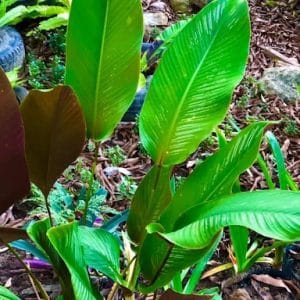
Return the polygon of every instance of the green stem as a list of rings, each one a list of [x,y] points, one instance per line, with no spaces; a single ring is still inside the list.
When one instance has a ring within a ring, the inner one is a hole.
[[[45,203],[47,211],[48,214],[51,227],[55,226],[54,225],[54,224],[51,211],[50,205],[48,201],[48,194],[45,198]]]
[[[135,256],[134,260],[131,261],[129,266],[128,267],[129,270],[128,275],[126,280],[128,284],[128,289],[132,291],[133,293],[135,290],[135,288],[139,273],[140,270],[137,258],[137,256]],[[133,266],[130,265],[133,264]]]
[[[90,179],[88,185],[87,195],[86,195],[84,212],[82,222],[83,225],[86,225],[87,221],[87,218],[89,203],[93,193],[93,182],[95,177],[96,171],[97,162],[100,144],[100,142],[95,142],[95,147],[93,161],[92,166]]]
[[[1,238],[0,240],[9,250],[16,258],[18,260],[29,275],[36,286],[42,298],[43,299],[48,300],[50,299],[46,292],[42,286],[40,282],[35,276],[27,265],[21,258],[17,252],[16,253],[15,249],[10,246],[9,243],[4,242]]]
[[[274,268],[280,268],[281,264],[282,265],[284,250],[284,246],[279,246],[275,248],[275,255],[273,265]]]
[[[275,186],[272,180],[272,178],[268,170],[268,168],[261,154],[258,154],[257,161],[263,173],[267,184],[269,189],[275,189]]]

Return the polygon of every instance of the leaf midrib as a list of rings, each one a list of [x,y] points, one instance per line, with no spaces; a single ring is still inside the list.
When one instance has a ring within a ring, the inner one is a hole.
[[[96,80],[95,94],[94,105],[92,121],[92,130],[91,135],[94,139],[95,137],[95,126],[98,113],[98,98],[101,93],[101,90],[100,85],[101,87],[100,79],[102,74],[103,56],[104,51],[105,47],[105,40],[107,28],[109,10],[110,6],[110,2],[111,0],[108,1],[106,1],[106,8],[104,21],[103,28],[102,37],[100,43],[101,43],[101,47],[100,51],[99,56],[98,70]]]
[[[165,140],[166,149],[162,148],[158,157],[158,159],[159,165],[163,165],[164,160],[167,155],[166,153],[170,143],[171,138],[174,134],[176,128],[177,120],[181,111],[182,107],[185,102],[186,98],[195,79],[198,74],[200,69],[203,65],[213,44],[214,44],[217,37],[220,31],[223,26],[224,20],[219,23],[219,26],[209,46],[204,53],[204,54],[198,66],[194,72],[191,78],[188,82],[186,89],[184,91],[183,95],[180,100],[176,110],[170,126],[170,130],[169,130]],[[226,5],[221,14],[220,19],[222,19],[224,15],[224,11],[226,10]],[[194,22],[189,22],[183,30],[185,30]]]

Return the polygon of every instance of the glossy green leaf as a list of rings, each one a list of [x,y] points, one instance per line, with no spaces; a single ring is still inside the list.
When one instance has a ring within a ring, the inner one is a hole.
[[[267,124],[266,122],[259,122],[249,126],[243,130],[231,141],[226,144],[217,152],[197,167],[176,192],[170,204],[163,214],[159,221],[168,231],[172,231],[176,220],[188,209],[200,203],[209,201],[217,197],[223,196],[231,193],[234,184],[239,175],[249,167],[255,161],[262,137],[263,131]],[[141,272],[148,278],[153,278],[158,275],[164,264],[170,265],[174,264],[175,269],[178,265],[178,261],[174,258],[168,258],[168,244],[156,236],[151,234],[151,238],[147,236],[140,252],[140,256]],[[189,255],[182,250],[182,257],[189,257]]]
[[[137,190],[132,201],[127,222],[128,233],[133,242],[139,243],[144,237],[146,233],[145,229],[147,225],[158,220],[162,212],[170,202],[172,197],[170,186],[170,176],[171,168],[167,167],[163,167],[153,166],[152,168],[144,178]]]
[[[68,28],[66,61],[66,83],[71,85],[75,90],[84,111],[87,124],[88,137],[98,140],[102,140],[108,137],[129,107],[134,97],[137,88],[139,77],[140,50],[143,33],[142,9],[140,0],[123,1],[113,0],[93,0],[87,1],[73,0]]]
[[[246,255],[248,247],[249,231],[247,228],[239,226],[231,226],[229,227],[230,237],[236,259],[237,265],[237,269],[238,271],[242,271],[244,265],[247,259]]]
[[[0,285],[0,299],[3,300],[20,300],[20,298],[16,296],[16,295],[6,288]]]
[[[175,224],[175,231],[168,233],[161,233],[162,236],[172,243],[184,248],[193,249],[201,249],[211,243],[211,239],[224,227],[233,225],[246,227],[255,231],[264,236],[270,237],[279,240],[290,242],[295,241],[300,239],[300,230],[299,226],[300,220],[300,192],[295,192],[279,190],[274,190],[270,191],[263,191],[239,193],[217,199],[208,203],[197,205],[186,212]]]
[[[219,239],[218,238],[205,254],[197,263],[193,269],[185,286],[183,291],[185,294],[189,294],[193,293],[196,289],[201,279],[203,273],[206,268],[208,263],[211,259],[217,249],[218,246],[222,236],[222,234],[220,234]]]
[[[58,86],[52,90],[45,92],[35,90],[30,92],[26,99],[22,102],[21,109],[25,129],[26,149],[26,157],[29,169],[31,181],[37,185],[42,191],[45,196],[47,196],[54,183],[65,169],[79,156],[84,145],[85,139],[85,127],[84,118],[79,104],[75,95],[69,86]]]
[[[35,257],[46,262],[48,262],[49,258],[45,255],[46,254],[30,242],[26,240],[17,240],[15,241],[10,243],[11,246],[17,249],[19,249],[27,252],[31,254]],[[27,235],[27,232],[26,233]]]
[[[27,239],[28,237],[28,236],[25,230],[16,228],[2,227],[0,225],[0,245],[1,243],[1,242],[8,243],[21,239]]]
[[[164,55],[152,80],[140,117],[140,134],[143,145],[156,163],[160,165],[173,165],[184,161],[198,146],[201,141],[207,137],[214,127],[222,121],[228,108],[233,90],[243,77],[249,50],[250,27],[247,0],[224,0],[222,1],[213,1],[189,22],[175,39]]]
[[[72,286],[71,277],[70,273],[66,266],[66,265],[54,248],[47,236],[47,232],[51,227],[49,218],[35,222],[30,225],[27,230],[29,236],[34,243],[52,265],[56,274],[58,277],[62,290],[63,295],[65,300],[70,300],[74,299],[74,294]]]
[[[29,193],[30,187],[28,172],[25,159],[24,130],[17,102],[15,95],[5,74],[0,67],[0,139],[0,181],[1,185],[0,202],[0,215],[8,209],[12,204],[21,199]]]
[[[290,174],[286,168],[283,154],[280,145],[278,141],[272,132],[268,131],[267,130],[266,135],[266,136],[271,148],[276,162],[278,174],[279,179],[280,189],[288,189],[289,187],[293,190],[298,190],[297,184],[291,179],[291,175]]]
[[[84,258],[86,265],[101,272],[112,279],[120,284],[125,284],[120,273],[120,245],[118,239],[110,233],[102,229],[98,228],[91,228],[84,226],[79,226],[79,237],[80,243],[83,249]]]
[[[174,39],[183,29],[191,20],[190,18],[188,19],[180,20],[177,22],[168,27],[158,35],[157,40],[162,40],[164,41],[164,45],[168,45],[172,43]]]
[[[170,204],[162,216],[160,221],[166,229],[170,230],[177,219],[188,209],[198,204],[206,202],[214,198],[231,193],[233,185],[241,173],[251,166],[256,159],[262,138],[263,132],[268,123],[266,122],[257,122],[247,127],[243,130],[234,138],[213,155],[208,158],[202,163],[196,167],[192,173],[179,188]]]
[[[68,268],[70,273],[74,291],[75,297],[74,299],[79,300],[83,299],[87,300],[102,299],[101,295],[95,292],[90,280],[87,269],[87,266],[84,260],[84,256],[82,247],[80,247],[79,229],[78,223],[70,223],[66,225],[61,225],[50,229],[47,234],[52,244],[63,260]]]
[[[145,284],[139,286],[139,289],[144,293],[150,293],[167,284],[171,281],[176,273],[195,264],[200,260],[203,259],[215,249],[219,242],[222,234],[221,233],[214,237],[212,237],[211,244],[202,249],[185,249],[172,244],[167,241],[162,240],[159,244],[156,239],[161,239],[161,237],[157,237],[155,233],[147,235],[146,239],[142,246],[142,253],[151,253],[154,255],[140,256],[140,263],[143,276],[147,281]]]

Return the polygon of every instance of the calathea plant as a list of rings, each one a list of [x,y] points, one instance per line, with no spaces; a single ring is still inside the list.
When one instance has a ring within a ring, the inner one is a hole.
[[[123,233],[124,241],[122,248],[114,235],[101,228],[90,228],[85,226],[86,220],[57,226],[49,218],[35,223],[28,228],[27,233],[52,264],[62,283],[63,299],[102,299],[101,295],[94,287],[89,279],[88,267],[95,269],[113,280],[116,284],[108,298],[113,299],[118,285],[122,288],[125,299],[134,299],[134,292],[150,293],[168,285],[181,271],[194,265],[207,262],[217,247],[224,227],[230,226],[231,234],[235,239],[242,232],[241,245],[245,244],[246,228],[252,229],[265,236],[288,242],[300,239],[300,193],[280,190],[247,192],[239,192],[234,188],[240,175],[256,160],[262,136],[268,122],[258,122],[247,127],[229,142],[222,142],[218,151],[201,163],[175,192],[171,187],[172,168],[186,159],[223,119],[228,109],[234,88],[243,77],[249,50],[250,29],[249,10],[247,0],[215,0],[208,5],[179,32],[165,51],[151,83],[139,121],[140,135],[143,145],[153,160],[153,167],[140,184],[132,201],[127,224],[130,242]],[[99,144],[109,136],[131,103],[138,83],[139,71],[139,54],[142,37],[142,13],[140,1],[95,0],[87,2],[73,0],[70,15],[67,43],[66,83],[73,87],[83,111],[87,128],[87,136],[96,142],[96,147],[93,172],[96,168]],[[28,109],[30,102],[40,109],[35,99],[41,96],[40,92],[32,92],[21,106],[25,129],[27,162],[31,179],[47,195],[56,179],[65,167],[79,154],[83,141],[81,134],[84,122],[80,121],[75,132],[64,123],[75,124],[74,117],[81,120],[75,104],[49,109],[51,116],[40,115],[39,124],[58,118],[53,133],[46,124],[41,127],[45,134],[38,133],[42,141],[37,148],[34,144],[33,116]],[[72,98],[68,87],[60,87],[51,92],[54,99]],[[64,128],[68,128],[69,138],[61,138]],[[120,267],[120,256],[123,247],[125,262]],[[65,150],[71,147],[74,142],[76,146],[69,156]],[[66,101],[53,101],[53,105],[63,105]],[[191,285],[181,293],[192,293]],[[86,197],[86,212],[89,206],[89,196]],[[39,170],[45,162],[44,172]],[[2,228],[0,236],[7,232]],[[66,139],[69,144],[62,143]]]

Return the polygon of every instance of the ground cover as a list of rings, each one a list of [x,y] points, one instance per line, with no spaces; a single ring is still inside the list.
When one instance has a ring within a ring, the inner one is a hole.
[[[230,112],[237,125],[242,128],[246,125],[258,120],[284,120],[279,124],[273,126],[273,132],[281,143],[287,167],[295,182],[300,183],[300,150],[299,127],[300,108],[298,102],[286,103],[280,98],[266,93],[256,81],[267,67],[277,64],[279,60],[264,49],[270,47],[289,58],[300,59],[298,37],[298,13],[296,9],[278,5],[273,7],[269,5],[264,6],[260,1],[250,1],[253,32],[250,61],[245,79],[237,89]],[[116,130],[112,138],[101,146],[97,172],[101,184],[108,192],[107,203],[117,210],[122,211],[128,207],[136,186],[150,168],[151,160],[144,152],[139,141],[135,124],[120,124]],[[271,280],[277,276],[263,268],[253,275],[231,282],[232,273],[228,272],[211,276],[203,283],[205,288],[212,285],[221,286],[225,299],[270,299],[295,299],[299,292],[296,281],[283,278]],[[72,166],[71,170],[77,169],[74,176],[69,170],[59,181],[66,187],[72,189],[79,189],[84,183],[82,170],[86,166],[91,168],[92,162],[91,150],[94,146],[88,144],[77,165]],[[198,161],[207,157],[216,146],[216,136],[207,140],[200,147],[185,163],[176,168],[175,173],[179,185],[193,169]],[[38,68],[42,77],[45,69],[50,70],[53,63],[53,55],[57,50],[50,52],[45,52],[50,42],[45,36],[37,40],[37,44],[27,43],[27,49],[43,62]],[[263,189],[267,186],[259,166],[255,165],[241,178],[242,188],[249,190],[259,188]],[[16,264],[12,271],[1,274],[1,283],[10,284],[8,279],[12,278],[12,285],[19,292],[24,292],[30,286],[23,279],[23,274],[16,276],[18,272],[22,273],[20,267]],[[218,260],[223,262],[230,262],[229,242],[225,238],[220,245],[219,253],[210,264],[214,266],[219,264]],[[269,148],[266,143],[261,152],[265,160],[272,171],[273,179],[277,180],[276,162]],[[38,87],[40,82],[46,87],[50,87],[54,77],[58,77],[56,84],[62,79],[51,70],[49,74],[50,78],[41,78],[39,83],[28,81],[27,86]],[[25,208],[21,205],[5,219],[6,223],[24,223],[24,220],[19,220],[18,214]],[[229,117],[223,125],[228,138],[233,136],[235,129]],[[28,57],[29,63],[24,71],[24,76],[33,71],[36,65],[41,64],[34,58]],[[147,12],[153,12],[155,1],[144,1],[144,5]],[[179,16],[168,7],[170,22],[174,22]],[[43,270],[36,273],[41,275],[40,279],[44,283],[44,272],[51,278],[52,274]],[[297,257],[297,248],[291,250],[291,255]],[[64,56],[60,49],[58,60],[62,61]],[[111,216],[112,212],[104,212],[104,218]],[[36,298],[27,294],[24,299]],[[3,266],[10,258],[4,257]],[[270,277],[259,277],[261,273]],[[64,67],[58,62],[59,70]],[[31,42],[35,39],[31,37],[27,39]],[[294,259],[294,268],[298,268]],[[23,289],[17,287],[24,284]]]

